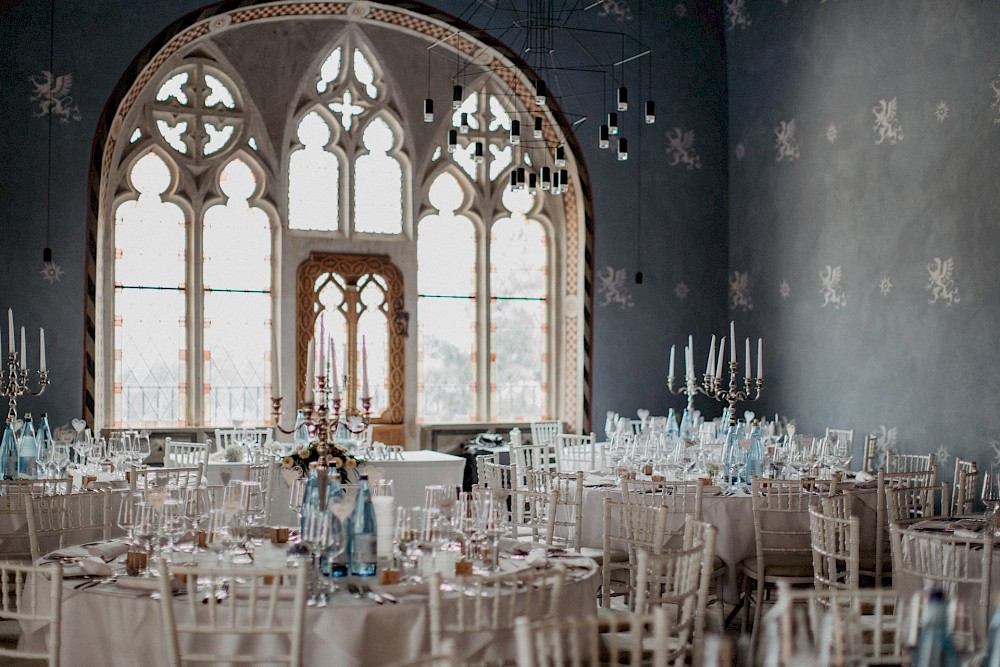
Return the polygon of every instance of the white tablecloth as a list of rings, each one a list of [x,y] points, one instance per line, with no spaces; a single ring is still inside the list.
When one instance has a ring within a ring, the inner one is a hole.
[[[367,600],[356,600],[343,593],[335,595],[327,608],[307,607],[304,661],[306,665],[334,664],[339,667],[378,666],[415,658],[429,650],[429,612],[426,593],[411,595],[399,594],[400,604],[377,605]],[[104,586],[81,590],[73,589],[79,580],[64,581],[62,645],[61,658],[64,666],[166,666],[166,650],[161,626],[159,602],[150,599],[147,593]],[[570,615],[596,615],[596,593],[600,584],[599,569],[585,558],[585,569],[577,566],[581,559],[573,559],[565,589],[563,611]],[[23,624],[21,647],[39,651],[45,640],[45,626]],[[276,559],[283,561],[283,552],[265,542],[255,559],[263,564]],[[513,659],[513,642],[508,638],[496,642],[489,650],[492,657],[506,652]],[[266,650],[264,637],[242,639],[247,642],[258,641],[259,650]]]

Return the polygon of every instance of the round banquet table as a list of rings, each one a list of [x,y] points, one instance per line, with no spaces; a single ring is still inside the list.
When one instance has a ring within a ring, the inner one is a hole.
[[[306,607],[303,665],[334,664],[345,667],[382,665],[415,658],[429,651],[429,609],[426,588],[394,586],[390,589],[400,601],[396,604],[379,605],[367,599],[357,600],[343,591],[333,595],[326,608]],[[111,584],[76,590],[81,579],[65,579],[64,588],[61,663],[66,666],[154,666],[167,664],[166,648],[161,625],[160,602],[149,598],[150,591]],[[596,594],[600,584],[599,570],[594,562],[580,557],[548,558],[548,566],[562,563],[568,567],[562,609],[567,615],[593,615],[597,613]],[[491,656],[507,653],[514,659],[514,644],[510,637],[480,636],[470,638],[471,644],[456,647],[462,655],[480,651],[487,645]],[[43,624],[22,623],[21,649],[41,650],[48,632]],[[255,562],[263,568],[285,563],[285,549],[267,542],[256,549]],[[503,557],[501,570],[529,567],[524,561]],[[263,652],[266,637],[250,637],[240,641],[255,642]],[[179,622],[186,611],[179,605],[175,607]],[[364,582],[374,584],[370,577]]]
[[[738,581],[739,565],[742,560],[756,556],[752,500],[748,494],[721,495],[716,487],[708,486],[703,499],[702,519],[717,527],[716,554],[725,562],[727,569],[722,595],[727,604],[738,604],[740,592]],[[620,501],[622,495],[620,489],[606,478],[590,475],[585,481],[583,496],[583,513],[581,546],[601,549],[603,544],[603,498],[607,496]],[[845,483],[842,487],[852,498],[852,514],[861,518],[861,551],[874,551],[876,535],[876,508],[877,490],[870,486]],[[808,512],[803,512],[794,516],[795,528],[809,528]]]

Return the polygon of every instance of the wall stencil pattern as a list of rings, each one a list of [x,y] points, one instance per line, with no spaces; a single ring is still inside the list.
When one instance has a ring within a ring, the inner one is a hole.
[[[611,305],[616,305],[622,309],[632,308],[634,304],[632,295],[628,287],[627,277],[625,268],[616,269],[611,266],[607,266],[597,273],[598,283],[597,294],[601,299],[599,304],[602,308]]]
[[[701,168],[701,159],[694,147],[695,135],[693,130],[684,131],[680,128],[676,127],[666,134],[668,143],[667,152],[672,156],[669,166],[683,165],[689,170]]]
[[[820,290],[822,297],[822,307],[833,306],[834,309],[839,309],[846,306],[846,295],[841,287],[842,275],[842,266],[838,265],[834,267],[830,265],[826,265],[823,270],[819,272],[820,279],[822,284]]]
[[[897,98],[894,97],[890,100],[881,99],[877,105],[872,108],[875,119],[873,130],[876,136],[875,144],[879,145],[888,140],[891,145],[903,141],[903,130],[898,117]]]
[[[800,157],[800,151],[796,134],[796,121],[794,118],[788,121],[780,121],[778,126],[773,130],[776,138],[774,147],[777,163],[785,160],[792,162]]]
[[[939,257],[935,257],[926,267],[930,277],[926,289],[932,294],[927,303],[932,304],[942,301],[950,306],[961,302],[958,290],[953,279],[954,265],[953,257],[943,261]]]
[[[69,73],[57,76],[45,69],[38,74],[30,77],[34,90],[28,100],[38,103],[38,111],[34,114],[35,118],[50,115],[58,118],[60,122],[65,123],[72,121],[79,122],[82,117],[78,108],[73,99],[69,94],[73,86],[73,75]]]

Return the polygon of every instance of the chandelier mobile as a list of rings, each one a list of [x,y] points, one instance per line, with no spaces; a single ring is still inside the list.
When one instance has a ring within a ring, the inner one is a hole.
[[[531,194],[541,190],[557,196],[567,190],[570,175],[566,168],[565,143],[551,138],[561,136],[560,132],[546,133],[546,129],[561,113],[575,132],[588,120],[587,109],[597,106],[586,101],[598,95],[607,115],[597,131],[596,144],[601,149],[611,149],[619,162],[629,158],[628,140],[624,133],[627,117],[636,115],[635,105],[630,105],[629,78],[639,87],[638,99],[651,92],[651,49],[638,38],[624,31],[590,27],[603,3],[590,0],[556,4],[553,0],[516,0],[506,3],[489,3],[482,0],[471,4],[459,18],[462,22],[477,23],[483,31],[508,44],[523,65],[532,91],[534,108],[512,110],[508,142],[515,149],[544,149],[548,163],[531,167],[513,166],[509,173],[509,184],[513,190],[528,189]],[[455,67],[449,113],[459,117],[447,131],[448,153],[456,153],[461,135],[469,134],[468,114],[460,111],[467,94],[466,80],[481,75],[476,56],[464,61],[458,52],[448,52],[443,49],[464,31],[456,29],[428,46],[427,73],[427,95],[422,108],[423,122],[435,122],[435,102],[431,94],[432,73],[435,66],[431,54],[440,56]],[[600,88],[579,92],[572,90],[569,79],[601,77]],[[655,123],[655,101],[647,98],[639,111],[638,125]],[[473,161],[482,163],[484,150],[482,141],[476,141],[473,148]],[[642,66],[646,64],[646,88],[643,92]]]

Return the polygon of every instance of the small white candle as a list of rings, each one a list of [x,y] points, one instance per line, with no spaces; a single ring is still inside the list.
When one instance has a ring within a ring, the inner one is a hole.
[[[716,374],[717,379],[722,377],[726,337],[723,337],[720,342],[719,347],[717,363]]]
[[[332,390],[333,398],[335,399],[339,398],[340,393],[335,349],[332,335],[329,340],[330,359],[332,382]]]
[[[43,372],[47,370],[46,362],[45,339],[44,328],[40,328],[39,331],[40,351],[39,355],[39,371]]]
[[[745,372],[744,377],[749,379],[750,375],[751,366],[750,355],[750,339],[747,337],[745,340]]]
[[[710,348],[707,365],[706,369],[705,374],[711,376],[715,369],[715,352],[716,338],[714,333],[711,338]]]
[[[12,312],[12,308],[8,308],[8,340],[9,344],[8,348],[9,354],[15,354],[15,338],[13,318]]]
[[[325,323],[325,319],[321,317],[320,322],[319,347],[318,369],[320,375],[326,375],[326,346]]]
[[[756,376],[758,380],[762,378],[762,338],[758,338],[757,353],[757,369]]]
[[[22,326],[20,330],[20,370],[26,370],[26,358],[25,354],[26,348],[26,335],[25,328]]]
[[[734,321],[731,321],[730,326],[730,362],[737,362],[736,353],[736,347],[735,336]]]
[[[689,345],[686,349],[685,359],[686,373],[686,377],[694,378],[693,351]]]
[[[674,377],[675,363],[675,345],[671,345],[669,358],[668,371],[668,377],[671,381]]]
[[[366,340],[365,336],[362,336],[362,346],[361,350],[362,354],[362,389],[361,398],[370,398],[369,387],[368,367],[367,358]]]
[[[309,403],[313,403],[314,399],[315,356],[315,347],[314,340],[310,339],[307,348],[307,359],[305,377],[304,402]]]
[[[280,357],[280,349],[278,339],[278,328],[275,322],[272,320],[271,331],[271,353],[272,357],[271,361],[272,383],[272,398],[277,398],[282,396],[281,387]]]

